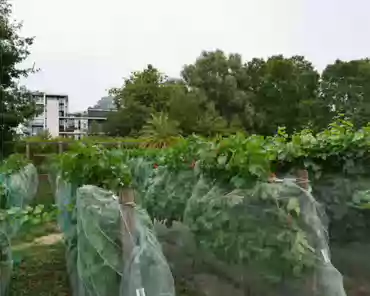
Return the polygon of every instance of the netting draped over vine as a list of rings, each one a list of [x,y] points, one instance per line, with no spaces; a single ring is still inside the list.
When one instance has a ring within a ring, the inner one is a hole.
[[[13,262],[12,260],[11,247],[10,243],[11,239],[17,232],[24,221],[22,215],[18,215],[21,209],[24,209],[32,200],[36,194],[38,186],[38,175],[35,166],[29,164],[18,172],[10,175],[0,175],[0,183],[2,187],[2,193],[0,196],[0,258],[0,296],[6,295],[10,279]]]
[[[113,295],[128,296],[144,295],[149,296],[175,296],[174,285],[172,275],[153,231],[153,225],[146,211],[137,206],[131,209],[129,214],[122,207],[118,198],[111,192],[92,185],[86,185],[76,189],[59,179],[56,183],[56,197],[58,206],[60,210],[58,222],[64,233],[67,246],[67,265],[74,296],[109,296]]]
[[[164,167],[154,168],[141,160],[133,171],[151,170],[152,173],[144,173],[149,178],[144,182],[139,176],[135,183],[139,188],[140,200],[151,216],[164,220],[181,220],[193,235],[197,246],[195,253],[220,273],[223,274],[250,295],[295,295],[344,296],[342,276],[331,263],[328,243],[326,218],[323,210],[309,191],[297,185],[294,179],[287,178],[274,183],[256,182],[252,187],[239,180],[239,186],[217,182],[188,171],[171,172]],[[184,260],[174,258],[172,266]]]
[[[311,192],[316,192],[291,177],[265,182],[238,176],[222,179],[212,178],[195,165],[170,167],[166,165],[159,166],[151,161],[139,158],[131,158],[126,162],[132,174],[132,185],[136,192],[135,202],[139,205],[129,211],[113,193],[92,185],[78,186],[64,182],[60,177],[55,183],[57,204],[60,211],[58,221],[65,235],[67,250],[67,264],[75,296],[117,296],[171,296],[175,293],[169,263],[173,272],[186,261],[182,257],[191,254],[202,264],[196,264],[200,271],[213,270],[226,278],[245,295],[272,296],[298,295],[303,296],[345,296],[342,277],[331,262],[328,241],[327,219],[324,211]],[[177,235],[175,248],[182,249],[167,262],[162,252],[167,256],[166,243],[178,225],[182,229]],[[104,182],[102,187],[115,182]]]

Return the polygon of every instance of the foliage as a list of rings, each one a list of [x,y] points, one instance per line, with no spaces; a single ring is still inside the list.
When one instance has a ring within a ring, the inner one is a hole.
[[[187,206],[185,214],[185,222],[193,232],[200,244],[205,250],[209,250],[219,258],[229,263],[244,266],[255,274],[274,281],[293,276],[300,276],[306,273],[318,263],[314,253],[314,245],[311,234],[316,230],[303,226],[306,218],[302,210],[305,202],[309,203],[309,198],[303,194],[296,186],[287,184],[261,183],[257,182],[252,188],[247,190],[239,189],[229,190],[216,182],[215,186],[205,183],[198,185]]]
[[[12,21],[12,8],[10,3],[6,0],[0,0],[0,50],[1,54],[0,67],[0,114],[1,118],[0,129],[0,134],[2,142],[0,149],[0,153],[6,155],[11,151],[12,141],[15,136],[15,129],[21,123],[37,114],[38,110],[29,92],[24,88],[18,86],[17,82],[20,77],[25,76],[33,72],[33,69],[22,69],[17,66],[26,59],[29,54],[29,49],[33,42],[33,38],[25,38],[20,36],[19,32],[21,28],[21,24]]]
[[[128,167],[122,160],[123,154],[116,150],[107,150],[98,145],[88,145],[77,143],[72,151],[59,155],[54,157],[55,161],[55,165],[54,170],[61,173],[64,180],[73,184],[78,187],[87,184],[93,184],[110,190],[114,190],[118,191],[120,188],[129,187],[131,184],[131,175]]]
[[[123,88],[113,89],[109,92],[115,97],[115,103],[118,108],[125,106],[129,106],[131,103],[136,102],[148,108],[153,108],[153,111],[163,111],[167,104],[167,100],[166,95],[168,94],[166,82],[167,82],[167,78],[161,74],[158,70],[151,65],[149,65],[141,72],[133,72],[131,76],[127,79],[125,79]]]
[[[123,136],[134,135],[139,132],[150,117],[150,113],[161,112],[166,112],[168,109],[168,104],[175,91],[179,86],[160,73],[160,72],[150,64],[141,72],[133,72],[131,76],[125,80],[122,88],[115,88],[110,90],[110,94],[114,97],[118,111],[110,114],[104,129],[110,134]]]
[[[370,78],[370,59],[362,59],[360,60],[344,61],[338,60],[333,64],[328,65],[324,70],[322,74],[321,90],[323,99],[328,106],[332,106],[331,113],[343,113],[349,120],[353,122],[356,128],[366,125],[369,121],[368,119],[370,110],[368,100],[370,93],[370,87],[367,85]]]
[[[134,72],[121,88],[110,90],[115,98],[119,112],[113,112],[105,125],[105,131],[112,135],[119,134],[123,136],[138,134],[152,113],[163,112],[168,114],[169,118],[178,122],[181,134],[187,136],[194,133],[205,136],[214,136],[218,134],[232,134],[243,131],[265,135],[271,135],[275,134],[279,126],[284,126],[289,134],[308,126],[316,131],[325,127],[336,113],[331,112],[331,104],[325,95],[324,83],[320,83],[320,75],[313,67],[311,63],[301,56],[284,57],[280,55],[270,57],[266,60],[255,58],[243,64],[240,54],[225,54],[221,49],[209,52],[203,51],[193,64],[185,65],[181,73],[181,79],[175,80],[170,80],[150,65],[141,72]]]
[[[0,167],[0,174],[3,175],[7,175],[7,176],[19,171],[21,169],[25,167],[29,162],[25,156],[21,154],[13,154],[3,161]]]
[[[174,143],[176,141],[179,134],[178,125],[176,121],[169,119],[168,115],[163,113],[157,114],[152,114],[151,118],[143,128],[141,133],[145,138],[146,140],[143,147],[154,147],[163,148]]]
[[[316,132],[325,128],[339,113],[343,113],[357,128],[366,125],[369,111],[367,100],[369,92],[368,81],[370,68],[368,59],[355,60],[347,62],[338,60],[334,64],[328,65],[321,75],[308,60],[301,56],[285,57],[281,55],[272,56],[266,59],[256,58],[244,62],[239,54],[227,54],[220,50],[202,52],[195,62],[184,66],[180,79],[172,80],[150,65],[142,71],[132,73],[120,88],[111,89],[111,93],[115,98],[118,111],[111,114],[104,128],[108,135],[137,136],[150,117],[150,114],[161,112],[168,114],[169,118],[178,122],[180,132],[184,137],[195,133],[199,135],[210,136],[232,134],[243,131],[249,134],[254,133],[269,136],[276,134],[278,127],[285,127],[289,134],[308,128]]]
[[[20,221],[20,225],[21,224],[25,226],[30,225],[37,225],[43,223],[52,221],[55,218],[57,211],[55,207],[51,208],[46,211],[44,209],[44,205],[40,204],[35,206],[26,206],[25,208],[13,207],[10,208],[5,211],[0,211],[0,222],[6,222],[10,224],[13,221]]]
[[[136,136],[140,131],[149,117],[150,113],[150,109],[144,106],[134,102],[133,102],[128,105],[125,105],[125,107],[114,112],[110,112],[108,116],[106,121],[103,126],[103,130],[105,134],[116,137],[117,136],[123,137],[132,136]]]
[[[89,129],[88,134],[92,136],[95,136],[100,134],[101,132],[102,134],[102,128],[101,124],[100,124],[96,121],[94,119],[89,127]]]
[[[213,52],[203,52],[193,65],[186,65],[182,72],[182,76],[187,85],[192,88],[203,91],[208,101],[214,104],[215,108],[226,121],[228,126],[231,124],[235,116],[240,116],[248,101],[247,95],[239,86],[244,76],[244,71],[241,56],[237,54],[233,54],[226,56],[220,49]]]
[[[346,240],[349,230],[358,225],[363,234],[369,217],[360,213],[351,203],[352,197],[358,204],[359,196],[368,189],[366,167],[369,158],[370,128],[366,126],[357,131],[351,122],[339,117],[326,130],[316,133],[308,129],[289,135],[282,127],[275,136],[247,135],[240,133],[226,137],[216,137],[212,140],[196,136],[181,139],[172,146],[161,149],[104,149],[96,145],[81,145],[64,154],[57,157],[57,165],[64,179],[77,185],[92,184],[113,190],[128,184],[139,190],[141,203],[153,218],[166,221],[169,226],[173,220],[184,220],[193,231],[202,246],[230,263],[240,263],[259,267],[261,273],[277,278],[309,272],[317,260],[313,253],[312,245],[302,224],[304,203],[309,201],[308,197],[300,198],[300,190],[278,184],[267,183],[272,173],[287,175],[294,174],[295,169],[305,168],[309,171],[314,195],[325,205],[331,221],[331,234],[336,239]],[[337,184],[344,184],[342,177],[363,174],[365,179],[362,185],[343,190],[342,195],[327,190],[326,178],[334,174]],[[308,227],[314,227],[305,219]],[[264,268],[271,269],[269,274]],[[234,230],[238,233],[236,240]],[[338,230],[343,225],[345,229]]]
[[[286,127],[289,133],[299,130],[306,125],[312,124],[316,127],[324,127],[319,120],[324,116],[326,108],[318,95],[319,91],[319,74],[313,67],[313,65],[302,56],[293,56],[287,59],[281,55],[269,57],[266,61],[262,59],[254,59],[246,64],[246,74],[249,79],[247,83],[251,94],[251,106],[253,106],[253,111],[257,119],[253,121],[253,130],[261,134],[270,135],[277,131],[277,127],[282,126]]]
[[[118,110],[117,112],[111,112],[104,127],[104,131],[109,135],[132,136],[136,136],[143,133],[142,129],[150,119],[151,114],[160,113],[168,114],[168,120],[175,121],[178,123],[179,133],[186,136],[196,132],[203,135],[214,135],[220,132],[227,132],[226,128],[227,124],[214,108],[214,104],[208,100],[202,91],[194,90],[187,87],[183,81],[170,79],[163,75],[150,64],[147,68],[140,72],[133,72],[130,78],[126,80],[121,88],[111,89],[110,94],[114,96]]]
[[[168,114],[170,118],[177,121],[182,135],[188,136],[194,133],[206,136],[214,136],[217,134],[224,134],[229,132],[226,121],[219,114],[216,110],[214,104],[211,102],[207,101],[207,98],[203,92],[196,90],[191,90],[173,97],[170,103]]]

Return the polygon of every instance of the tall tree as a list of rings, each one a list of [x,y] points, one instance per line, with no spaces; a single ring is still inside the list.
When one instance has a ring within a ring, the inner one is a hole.
[[[210,102],[212,102],[218,112],[226,121],[228,126],[235,124],[237,118],[244,109],[247,103],[248,98],[245,92],[240,86],[243,82],[245,72],[240,55],[236,54],[226,55],[222,50],[217,50],[213,52],[204,51],[194,64],[185,66],[182,72],[182,76],[187,85],[192,89],[197,89],[202,91]]]
[[[96,136],[101,134],[100,133],[102,132],[102,124],[97,122],[96,120],[93,120],[88,128],[88,134],[92,136]]]
[[[110,112],[106,121],[103,126],[103,132],[110,136],[123,136],[121,137],[130,136],[137,136],[150,116],[151,112],[151,109],[141,105],[137,103],[131,103],[126,106],[115,111]]]
[[[170,119],[167,114],[161,112],[156,114],[152,114],[150,119],[148,121],[144,126],[140,134],[146,139],[145,146],[158,147],[162,148],[168,146],[177,141],[179,135],[178,122]]]
[[[33,42],[33,38],[26,38],[19,35],[22,24],[12,21],[12,8],[7,0],[0,0],[0,138],[0,153],[4,155],[11,152],[11,142],[15,135],[15,128],[20,124],[31,118],[37,114],[37,109],[35,103],[30,94],[25,88],[22,88],[17,85],[18,79],[33,72],[33,69],[20,69],[19,64],[25,60],[30,53],[29,49]]]
[[[324,105],[318,94],[319,78],[319,74],[314,68],[311,63],[301,56],[294,56],[290,58],[285,58],[281,55],[271,57],[266,60],[256,58],[246,64],[245,67],[246,72],[245,81],[243,86],[248,93],[249,102],[244,111],[247,117],[253,117],[255,120],[245,123],[253,125],[250,128],[254,131],[263,134],[274,134],[279,126],[284,126],[290,132],[310,124],[317,125],[317,118],[321,118],[324,109]]]
[[[360,60],[344,61],[338,60],[333,64],[328,65],[324,71],[323,70],[321,85],[321,94],[326,104],[331,107],[331,117],[337,113],[341,113],[348,118],[358,127],[365,125],[370,121],[370,59],[362,59]]]
[[[137,135],[144,125],[150,118],[151,114],[159,112],[167,112],[172,97],[178,92],[183,90],[185,86],[179,81],[169,79],[150,64],[143,71],[133,72],[131,76],[125,80],[122,87],[110,90],[110,94],[113,95],[118,112],[114,112],[110,115],[104,128],[110,134],[125,136],[130,135]]]
[[[182,135],[187,136],[194,133],[206,136],[212,136],[221,133],[233,132],[234,131],[227,128],[227,123],[225,119],[219,115],[215,108],[213,103],[208,101],[205,95],[201,91],[195,90],[185,91],[174,96],[170,103],[169,114],[170,118],[178,122]]]
[[[123,86],[119,88],[113,88],[110,92],[114,97],[115,103],[118,109],[129,105],[132,103],[136,103],[146,107],[150,108],[155,112],[159,112],[166,109],[168,106],[170,91],[168,91],[168,86],[176,85],[151,65],[148,65],[143,71],[133,72],[129,78],[125,80]]]

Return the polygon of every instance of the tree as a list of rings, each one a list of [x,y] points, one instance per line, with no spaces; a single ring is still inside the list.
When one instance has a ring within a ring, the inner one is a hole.
[[[168,106],[170,92],[167,90],[168,86],[176,85],[173,83],[168,83],[168,78],[162,74],[155,68],[151,65],[148,65],[143,71],[133,72],[129,78],[125,80],[123,86],[120,88],[115,88],[110,90],[110,94],[114,96],[114,100],[117,107],[119,109],[134,103],[150,108],[155,112],[159,112],[166,109]]]
[[[95,120],[93,120],[90,125],[89,127],[88,134],[92,136],[95,136],[100,134],[102,130],[101,124],[100,124]]]
[[[212,136],[221,133],[227,133],[227,122],[217,112],[212,102],[208,102],[206,97],[202,92],[195,90],[188,91],[173,97],[170,103],[169,112],[169,117],[178,122],[182,135],[187,136],[194,133],[205,136]]]
[[[146,145],[158,147],[165,147],[176,141],[179,135],[178,122],[170,119],[167,114],[161,112],[157,114],[152,114],[151,117],[142,129],[141,134],[146,140]]]
[[[187,65],[182,72],[183,79],[191,89],[201,90],[205,95],[208,101],[212,103],[217,111],[226,121],[229,128],[243,128],[248,132],[259,133],[268,135],[276,132],[279,126],[286,126],[288,133],[309,125],[318,125],[319,118],[323,118],[327,107],[318,95],[319,74],[308,61],[301,56],[294,56],[290,58],[285,58],[280,55],[271,57],[266,60],[256,58],[247,63],[243,63],[240,55],[236,54],[227,55],[219,49],[213,52],[203,52],[193,65]]]
[[[168,79],[150,64],[143,71],[133,72],[131,76],[125,80],[122,87],[110,90],[110,94],[113,95],[118,112],[112,112],[107,121],[104,128],[108,134],[125,136],[132,135],[137,135],[144,125],[150,118],[150,114],[161,112],[167,112],[171,98],[184,89],[184,84],[180,81]]]
[[[275,133],[279,126],[285,127],[289,133],[309,125],[318,126],[318,118],[322,118],[326,107],[321,99],[318,95],[319,78],[319,74],[314,68],[311,63],[301,56],[294,56],[290,58],[285,58],[281,55],[271,57],[266,60],[256,58],[249,62],[245,66],[245,79],[243,86],[248,92],[248,103],[244,110],[245,118],[254,118],[248,122],[244,121],[244,125],[255,132],[262,134],[269,135]]]
[[[326,105],[330,107],[331,115],[328,117],[331,118],[339,112],[354,123],[357,128],[367,124],[370,120],[370,59],[362,59],[360,60],[344,61],[338,60],[333,64],[328,65],[323,72],[321,84],[321,95]]]
[[[48,140],[52,139],[52,136],[48,129],[40,131],[39,131],[36,136],[38,138],[42,141],[43,140]]]
[[[236,54],[231,54],[227,56],[222,50],[217,50],[213,52],[204,51],[194,64],[185,66],[181,74],[185,82],[192,90],[196,89],[202,91],[209,102],[213,104],[217,112],[225,119],[228,126],[234,125],[236,121],[235,117],[239,117],[248,102],[248,97],[244,89],[239,86],[243,83],[245,72],[240,55]]]
[[[33,117],[37,114],[37,110],[36,105],[29,92],[24,88],[19,87],[17,84],[19,78],[27,75],[33,72],[33,69],[20,69],[19,64],[27,58],[30,53],[29,49],[33,42],[33,38],[25,38],[20,36],[19,32],[22,27],[20,23],[13,22],[11,19],[12,12],[11,7],[7,0],[0,0],[0,53],[1,57],[0,62],[0,131],[1,141],[0,154],[5,155],[11,152],[12,145],[11,142],[15,136],[15,130],[20,124]]]
[[[150,115],[151,109],[136,103],[130,103],[129,105],[119,109],[114,112],[110,112],[105,123],[104,122],[103,129],[104,133],[110,136],[123,136],[121,137],[130,136],[137,136],[144,125],[147,121]]]

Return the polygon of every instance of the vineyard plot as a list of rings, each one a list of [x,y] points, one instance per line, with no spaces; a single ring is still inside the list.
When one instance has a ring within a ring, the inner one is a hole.
[[[342,277],[331,262],[325,214],[320,204],[315,200],[309,188],[297,184],[296,178],[270,179],[272,162],[277,156],[273,147],[283,149],[285,138],[266,140],[258,135],[246,139],[236,136],[219,143],[207,142],[198,139],[185,141],[175,148],[153,153],[140,150],[105,149],[97,145],[93,146],[79,145],[74,152],[61,155],[56,161],[60,177],[56,183],[57,191],[57,202],[61,210],[60,223],[66,235],[69,262],[76,278],[72,283],[79,289],[86,290],[86,285],[94,286],[94,278],[108,282],[110,287],[122,291],[122,287],[127,288],[131,294],[130,284],[140,280],[135,289],[145,283],[145,273],[138,262],[134,262],[135,272],[139,270],[140,278],[135,276],[128,283],[126,273],[118,273],[116,264],[104,273],[110,278],[98,277],[99,269],[103,270],[122,257],[123,268],[127,262],[127,253],[122,238],[129,233],[135,233],[132,245],[143,247],[141,238],[145,238],[140,229],[121,232],[125,215],[119,215],[120,203],[114,196],[124,188],[132,188],[136,191],[135,202],[149,213],[150,220],[161,227],[162,233],[156,233],[165,251],[169,250],[162,239],[167,239],[165,232],[170,232],[179,225],[184,226],[184,237],[177,236],[177,247],[181,247],[181,241],[192,246],[195,273],[212,269],[226,279],[243,294],[265,296],[288,295],[345,296]],[[106,200],[102,204],[97,199],[89,206],[83,202],[94,200],[91,184],[107,192]],[[177,259],[174,255],[170,259],[171,270],[177,272]],[[79,252],[90,249],[95,251],[95,256]],[[112,250],[106,259],[101,255],[104,250]],[[81,189],[87,190],[88,197],[81,198]],[[140,226],[145,225],[143,219],[132,224]],[[102,283],[99,287],[101,293],[107,293]],[[108,240],[108,245],[102,242],[103,238]],[[90,219],[82,219],[82,213]],[[176,252],[180,256],[188,252]],[[98,243],[92,243],[94,236]],[[182,264],[188,262],[179,258]],[[92,265],[91,272],[85,273]],[[82,291],[75,296],[84,295]]]
[[[58,178],[56,195],[58,206],[60,210],[59,223],[64,233],[67,247],[67,265],[73,292],[75,296],[88,295],[110,296],[109,295],[133,296],[137,295],[137,291],[145,290],[145,296],[175,296],[173,279],[165,258],[161,251],[161,247],[155,236],[152,223],[146,212],[138,207],[133,208],[131,221],[135,223],[135,228],[129,228],[127,225],[130,221],[121,207],[118,198],[111,192],[95,186],[89,185],[76,188]],[[128,253],[125,243],[129,242],[131,247]]]
[[[252,186],[240,183],[240,188],[201,176],[189,171],[172,172],[164,167],[154,169],[149,179],[145,182],[137,182],[140,194],[139,199],[153,217],[157,217],[171,227],[161,226],[159,232],[161,241],[170,240],[172,221],[183,221],[181,229],[183,237],[177,233],[177,247],[183,248],[181,252],[177,252],[179,258],[172,256],[171,263],[173,270],[182,268],[175,265],[181,265],[187,260],[183,257],[189,250],[189,246],[196,246],[192,256],[201,260],[200,269],[191,272],[200,272],[211,269],[215,270],[225,278],[231,279],[235,286],[242,287],[243,293],[250,295],[323,295],[345,295],[342,277],[331,263],[328,243],[326,219],[323,209],[308,191],[295,184],[294,179],[284,179],[277,183],[257,182]],[[154,168],[139,159],[138,164],[142,170]],[[134,171],[141,171],[136,167]],[[177,222],[175,227],[180,227]]]
[[[35,197],[38,185],[38,176],[36,168],[30,164],[16,172],[10,173],[5,173],[0,176],[1,181],[0,204],[0,295],[3,296],[7,295],[13,264],[11,249],[11,240],[28,217],[25,215],[29,210],[25,208],[31,201]]]

